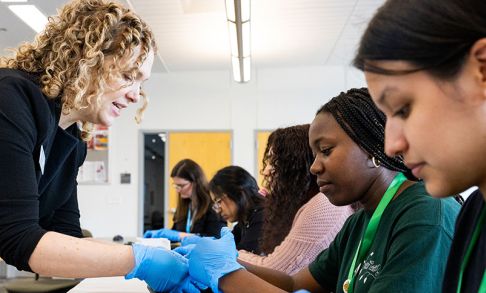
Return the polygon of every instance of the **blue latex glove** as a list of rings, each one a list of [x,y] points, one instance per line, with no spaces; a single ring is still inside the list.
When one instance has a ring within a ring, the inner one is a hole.
[[[191,252],[196,246],[196,244],[189,244],[185,246],[181,246],[174,249],[172,250],[187,258],[189,257],[189,255]]]
[[[186,258],[175,252],[161,248],[145,246],[138,244],[133,244],[132,247],[135,260],[135,265],[131,272],[126,275],[125,279],[137,278],[144,281],[154,290],[158,292],[168,291],[174,288],[184,280],[188,275],[188,262]]]
[[[196,244],[202,237],[196,235],[192,235],[190,236],[184,237],[181,241],[181,246],[185,246],[191,244]]]
[[[156,230],[149,230],[144,233],[144,238],[166,238],[170,240],[171,241],[178,242],[181,240],[180,237],[180,232],[175,230],[168,229],[162,228],[164,229]]]
[[[178,286],[170,291],[170,293],[199,293],[202,291],[207,289],[208,287],[201,283],[200,283],[189,277],[186,277],[182,283]]]
[[[233,235],[231,231],[226,226],[221,229],[221,239],[212,239],[205,236],[197,241],[196,245],[188,255],[189,261],[189,272],[191,277],[197,281],[209,286],[213,292],[219,292],[218,287],[219,279],[227,274],[243,268],[237,261],[237,252]]]
[[[200,239],[204,238],[217,239],[214,237],[203,237],[196,235],[185,236],[181,241],[181,246],[184,246],[192,244],[197,244]]]

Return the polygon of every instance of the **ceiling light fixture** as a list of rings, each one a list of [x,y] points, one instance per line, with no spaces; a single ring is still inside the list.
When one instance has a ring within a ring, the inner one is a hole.
[[[34,5],[8,5],[8,8],[35,31],[38,33],[42,31],[45,27],[48,22],[47,17]]]
[[[250,79],[251,69],[250,30],[250,0],[225,0],[228,25],[231,49],[234,80],[238,82],[248,82]]]

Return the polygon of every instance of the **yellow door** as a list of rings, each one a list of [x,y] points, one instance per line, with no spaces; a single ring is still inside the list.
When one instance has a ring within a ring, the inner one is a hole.
[[[172,227],[173,219],[173,215],[177,206],[178,194],[172,186],[172,182],[170,177],[170,173],[173,167],[181,160],[187,158],[191,159],[198,163],[202,168],[208,180],[209,181],[218,170],[224,167],[232,164],[232,156],[231,143],[232,135],[230,131],[218,132],[168,132],[168,165],[169,171],[166,177],[166,186],[169,186],[169,194],[168,209],[166,215],[168,222],[168,227]]]
[[[257,178],[259,186],[262,186],[263,178],[262,174],[261,173],[263,166],[263,158],[267,143],[269,137],[272,131],[257,131],[256,137],[257,141],[257,153],[256,151],[257,157],[257,172],[258,176]]]

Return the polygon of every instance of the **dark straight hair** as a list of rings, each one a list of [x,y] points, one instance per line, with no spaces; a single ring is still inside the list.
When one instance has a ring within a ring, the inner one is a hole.
[[[259,194],[259,187],[254,177],[244,169],[238,166],[229,166],[217,171],[209,183],[209,187],[210,191],[215,197],[220,198],[226,195],[229,199],[235,203],[238,208],[237,215],[237,220],[243,224],[248,221],[248,217],[253,209],[258,206],[262,206],[265,199],[262,195]]]
[[[192,221],[193,225],[204,216],[210,207],[211,203],[207,179],[201,167],[194,161],[190,159],[183,159],[174,166],[170,174],[171,178],[178,177],[186,180],[192,183],[192,195],[191,199],[183,199],[180,195],[178,198],[178,204],[174,218],[174,223],[184,221],[186,218],[190,203],[192,205],[192,209],[196,211]]]
[[[454,78],[461,69],[472,45],[478,40],[486,37],[486,0],[388,0],[384,5],[380,7],[370,22],[361,40],[357,53],[353,62],[354,66],[361,70],[388,75],[399,75],[424,70],[436,77],[444,80]],[[397,71],[384,69],[369,61],[382,61],[385,60],[400,60],[410,62],[415,68],[405,71]]]

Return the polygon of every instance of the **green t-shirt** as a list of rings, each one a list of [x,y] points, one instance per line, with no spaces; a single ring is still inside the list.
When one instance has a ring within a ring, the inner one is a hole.
[[[390,202],[383,214],[377,230],[375,238],[355,280],[354,292],[441,292],[441,285],[454,230],[455,221],[461,206],[453,198],[443,199],[436,199],[427,194],[423,183],[419,182],[405,189],[397,198]],[[356,250],[366,227],[373,213],[361,210],[350,217],[329,247],[325,250],[308,266],[313,277],[320,285],[337,293],[343,291],[342,287],[347,277]]]

